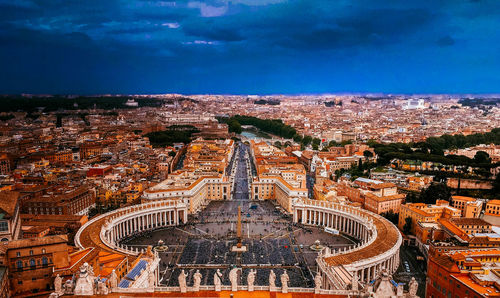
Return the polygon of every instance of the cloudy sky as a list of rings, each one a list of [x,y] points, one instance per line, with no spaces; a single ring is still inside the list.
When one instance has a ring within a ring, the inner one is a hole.
[[[360,92],[413,93],[487,93],[500,92],[500,1],[496,0],[306,0],[220,0],[198,1],[108,0],[0,0],[0,93],[207,93],[242,94]]]

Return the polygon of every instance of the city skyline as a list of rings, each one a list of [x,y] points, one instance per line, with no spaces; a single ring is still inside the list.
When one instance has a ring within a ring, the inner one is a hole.
[[[500,0],[335,0],[0,0],[0,297],[235,297],[304,298],[308,297],[411,298],[500,298],[500,87]]]
[[[438,3],[371,1],[337,2],[264,0],[260,1],[130,1],[125,3],[115,2],[69,3],[28,1],[0,2],[2,20],[0,24],[0,62],[3,67],[0,77],[0,93],[104,94],[178,93],[189,94],[313,94],[336,93],[444,93],[461,94],[498,93],[500,61],[498,56],[500,35],[497,31],[499,3],[494,1],[442,1]]]

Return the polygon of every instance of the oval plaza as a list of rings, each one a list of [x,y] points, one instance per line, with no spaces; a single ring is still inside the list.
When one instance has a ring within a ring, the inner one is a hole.
[[[145,191],[141,204],[115,210],[91,219],[78,232],[74,240],[80,248],[94,247],[127,256],[130,265],[127,272],[117,275],[111,288],[112,292],[132,294],[150,292],[188,294],[193,292],[256,291],[286,293],[311,293],[342,296],[367,296],[376,292],[374,285],[380,287],[399,266],[399,249],[403,239],[396,227],[384,218],[361,208],[334,202],[309,199],[304,167],[278,149],[262,142],[235,143],[231,140],[213,141],[198,139],[189,144],[182,169],[169,174],[166,180]]]

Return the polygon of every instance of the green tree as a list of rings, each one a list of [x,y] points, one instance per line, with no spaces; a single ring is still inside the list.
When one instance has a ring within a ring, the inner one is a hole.
[[[399,214],[393,212],[393,210],[392,209],[387,212],[382,213],[381,215],[390,221],[394,224],[397,225],[398,223]]]
[[[432,183],[430,186],[422,191],[419,198],[420,202],[427,204],[434,204],[437,200],[441,200],[450,201],[451,196],[451,192],[447,185],[443,183]]]
[[[473,160],[478,164],[487,164],[491,163],[491,159],[488,153],[487,153],[483,151],[477,151],[477,153],[475,155]]]
[[[148,137],[151,144],[155,148],[159,147],[170,146],[174,143],[181,142],[185,144],[190,143],[192,134],[200,131],[196,127],[187,125],[188,126],[170,126],[167,130],[163,131],[153,132],[147,134],[144,136]]]
[[[406,217],[405,219],[405,223],[403,227],[403,233],[407,235],[411,233],[412,227],[412,223],[413,225],[411,217]]]
[[[372,157],[373,157],[373,153],[371,151],[367,150],[366,149],[363,153],[363,155],[365,158],[367,160]]]
[[[296,133],[293,137],[293,140],[298,143],[302,142],[303,137],[301,135],[297,134]]]
[[[302,144],[306,145],[305,146],[309,145],[312,141],[312,137],[307,135],[303,137]]]
[[[237,134],[240,134],[242,131],[241,125],[237,120],[231,119],[230,119],[227,124],[228,124],[228,128],[229,132],[233,132]]]
[[[493,182],[493,186],[492,191],[494,195],[496,195],[500,194],[500,174],[497,174],[497,175],[494,181]]]
[[[414,203],[418,202],[418,197],[416,193],[412,192],[411,192],[406,195],[406,202],[409,203]]]

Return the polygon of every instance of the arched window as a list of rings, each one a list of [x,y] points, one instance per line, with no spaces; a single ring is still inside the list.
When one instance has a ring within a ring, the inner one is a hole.
[[[43,256],[45,257],[42,257],[42,265],[43,267],[47,267],[48,265],[48,261],[47,257]]]
[[[30,259],[29,264],[30,262],[30,267],[33,268],[37,267],[36,266],[36,264],[35,259]]]
[[[23,265],[22,261],[18,260],[16,263],[16,268],[17,266],[18,271],[22,271],[23,269]]]

